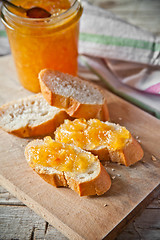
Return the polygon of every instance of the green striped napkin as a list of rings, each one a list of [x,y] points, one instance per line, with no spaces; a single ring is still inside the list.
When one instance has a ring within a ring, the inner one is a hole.
[[[128,61],[139,63],[152,65],[156,66],[160,66],[160,37],[156,36],[148,31],[143,30],[120,19],[115,16],[109,12],[100,8],[91,5],[83,1],[84,9],[83,15],[81,19],[80,30],[80,35],[79,52],[82,54],[86,54],[91,56],[100,57],[119,60]]]
[[[84,12],[81,20],[80,29],[79,54],[84,56],[81,59],[89,68],[92,71],[98,76],[101,81],[103,81],[108,89],[118,95],[152,114],[158,118],[160,118],[160,39],[151,33],[143,30],[120,19],[111,13],[95,6],[93,6],[83,1],[84,8]]]

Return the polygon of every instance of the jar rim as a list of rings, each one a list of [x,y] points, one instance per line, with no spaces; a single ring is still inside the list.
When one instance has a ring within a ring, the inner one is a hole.
[[[29,24],[34,22],[39,23],[47,22],[49,24],[57,23],[58,22],[73,15],[77,9],[82,8],[80,0],[74,0],[70,7],[65,11],[59,14],[60,15],[55,15],[45,18],[28,18],[21,16],[15,14],[9,10],[5,4],[3,4],[1,9],[1,13],[3,13],[4,10],[6,14],[13,18],[17,21],[21,21],[23,23]]]

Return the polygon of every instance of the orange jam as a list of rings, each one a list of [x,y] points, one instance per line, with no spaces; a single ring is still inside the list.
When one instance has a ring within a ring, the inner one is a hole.
[[[51,167],[59,171],[78,172],[82,173],[86,171],[91,165],[94,162],[98,160],[95,156],[84,151],[78,151],[80,150],[74,148],[72,145],[60,143],[53,140],[49,136],[44,138],[44,144],[31,147],[29,151],[29,153],[32,159],[32,163],[34,166],[39,165],[46,167]]]
[[[69,73],[76,76],[77,72],[78,43],[79,29],[79,20],[82,13],[82,8],[79,1],[69,0],[28,0],[24,1],[18,0],[13,0],[12,2],[25,8],[37,7],[41,7],[49,11],[53,15],[49,18],[43,18],[39,19],[26,17],[26,15],[13,10],[13,8],[2,7],[2,16],[1,14],[2,21],[5,25],[10,44],[11,49],[14,59],[19,79],[22,85],[27,89],[33,92],[39,92],[40,88],[38,78],[38,74],[42,69],[47,68]]]
[[[74,121],[66,120],[65,121],[55,132],[55,137],[56,141],[67,143],[72,143],[79,147],[80,147],[87,150],[92,150],[99,146],[106,145],[109,149],[116,150],[122,149],[125,146],[126,142],[130,137],[131,136],[128,130],[124,127],[118,126],[120,125],[111,124],[107,124],[97,119],[91,119],[87,121],[84,119],[75,119]]]

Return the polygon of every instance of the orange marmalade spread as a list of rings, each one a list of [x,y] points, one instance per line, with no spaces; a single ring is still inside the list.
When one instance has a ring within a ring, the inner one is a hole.
[[[9,11],[4,6],[2,9],[2,20],[5,25],[11,48],[12,54],[14,58],[19,79],[22,85],[27,89],[33,92],[39,92],[40,88],[38,78],[39,71],[45,68],[49,68],[55,70],[57,70],[74,75],[78,74],[77,73],[78,42],[79,28],[79,19],[82,13],[82,8],[78,0],[77,1],[63,0],[28,0],[24,1],[18,0],[13,0],[12,2],[25,8],[37,7],[41,7],[49,11],[53,15],[49,18],[38,19],[34,18],[28,18],[24,13],[20,13],[8,7]]]
[[[126,142],[130,137],[131,135],[127,129],[118,125],[114,124],[107,124],[97,119],[91,119],[87,121],[84,119],[75,119],[74,121],[66,120],[65,119],[65,123],[60,126],[55,132],[55,137],[56,141],[67,143],[72,143],[79,147],[80,147],[87,150],[92,150],[99,146],[104,146],[106,145],[109,149],[113,150],[117,150],[121,149],[125,146]]]
[[[51,139],[52,138],[48,136],[44,138],[44,143],[45,144],[41,145],[32,146],[29,151],[30,157],[31,155],[32,161],[34,166],[38,164],[44,167],[51,167],[59,171],[66,171],[74,173],[77,172],[82,173],[86,171],[91,165],[93,162],[97,161],[97,158],[93,155],[87,152],[81,151],[79,151],[72,146],[72,145],[60,143],[55,141]]]

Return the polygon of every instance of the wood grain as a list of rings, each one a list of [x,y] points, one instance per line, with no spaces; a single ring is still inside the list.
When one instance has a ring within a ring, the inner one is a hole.
[[[62,240],[67,240],[67,238],[52,226],[47,223],[49,222],[47,222],[36,214],[30,209],[6,190],[0,186],[0,240],[19,239],[30,240],[37,239],[42,240],[40,239],[51,240],[55,239]]]
[[[37,239],[42,240],[42,239],[49,240],[67,240],[67,238],[59,232],[52,226],[43,220],[32,211],[24,205],[21,201],[17,200],[14,196],[1,187],[0,188],[0,235],[2,240],[17,239],[17,238],[22,239],[25,231],[25,240],[28,237],[29,240]],[[126,228],[115,240],[137,240],[144,239],[151,240],[149,239],[155,240],[159,240],[160,232],[160,193],[159,196],[144,210],[142,214],[137,217],[133,222],[129,224]],[[15,219],[13,224],[10,220]],[[25,216],[23,215],[25,211]],[[5,227],[8,226],[8,229]],[[41,231],[38,230],[41,229]]]
[[[22,139],[4,132],[0,130],[0,183],[24,203],[45,219],[48,222],[71,239],[101,239],[105,237],[109,239],[113,239],[124,225],[133,217],[135,213],[144,208],[153,195],[155,189],[158,193],[160,181],[160,157],[159,146],[160,132],[157,131],[160,129],[160,122],[156,119],[144,112],[110,93],[105,91],[106,96],[112,121],[120,123],[128,128],[132,132],[134,136],[138,135],[145,153],[144,160],[129,168],[112,163],[106,165],[108,171],[111,177],[115,176],[110,190],[101,197],[80,197],[71,190],[64,188],[55,188],[45,182],[35,173],[30,169],[25,160],[24,155],[24,146],[28,143],[28,139]],[[0,59],[0,104],[19,97],[31,94],[20,87],[16,77],[10,56]],[[151,156],[154,155],[158,160],[152,161]],[[7,63],[8,69],[5,68]]]

